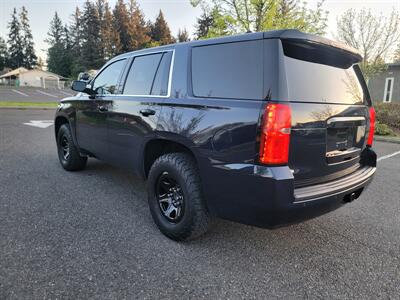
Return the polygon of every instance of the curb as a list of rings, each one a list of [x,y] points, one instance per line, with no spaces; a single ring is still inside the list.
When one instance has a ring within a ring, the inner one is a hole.
[[[56,107],[37,107],[33,106],[33,107],[28,106],[24,107],[20,106],[10,107],[12,106],[1,107],[0,105],[0,109],[6,109],[19,110],[55,110],[58,108]]]
[[[375,135],[374,140],[377,141],[393,143],[400,144],[400,139],[399,137],[395,137],[379,136]]]

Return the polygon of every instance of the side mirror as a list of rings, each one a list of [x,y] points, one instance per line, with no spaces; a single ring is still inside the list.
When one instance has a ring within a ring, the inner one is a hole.
[[[73,81],[71,88],[73,90],[78,92],[82,92],[90,95],[94,95],[96,93],[92,89],[87,87],[87,83],[86,81],[76,80],[77,81]]]

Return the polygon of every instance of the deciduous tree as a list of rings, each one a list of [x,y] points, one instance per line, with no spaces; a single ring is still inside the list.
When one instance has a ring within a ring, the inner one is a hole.
[[[400,63],[400,43],[399,43],[396,50],[395,51],[393,59],[394,62],[399,63]]]
[[[373,14],[370,10],[365,10],[357,11],[350,9],[337,19],[337,39],[338,39],[359,50],[363,56],[363,60],[361,64],[361,68],[364,75],[367,79],[380,72],[386,68],[385,61],[387,61],[392,54],[395,46],[400,39],[400,20],[398,12],[393,11],[389,17],[381,15],[377,16]]]
[[[255,31],[264,31],[274,29],[281,29],[285,28],[298,29],[309,33],[324,34],[327,26],[327,12],[322,9],[323,0],[317,3],[316,8],[309,8],[306,3],[299,0],[190,0],[193,6],[201,5],[204,11],[213,17],[213,23],[208,29],[207,38],[213,30],[218,36],[225,32],[228,34]],[[219,16],[216,20],[215,16],[216,12]]]

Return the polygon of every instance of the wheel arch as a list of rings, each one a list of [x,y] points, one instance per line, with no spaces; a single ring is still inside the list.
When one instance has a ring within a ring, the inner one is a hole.
[[[57,137],[58,132],[60,128],[63,124],[70,124],[68,118],[64,116],[60,115],[62,116],[57,116],[55,119],[54,124],[55,136]]]
[[[195,161],[196,165],[198,165],[197,157],[193,148],[184,143],[180,141],[173,140],[169,139],[157,138],[148,141],[144,147],[143,154],[143,178],[147,179],[149,171],[152,165],[157,158],[165,154],[171,153],[180,152],[186,153],[192,156]]]

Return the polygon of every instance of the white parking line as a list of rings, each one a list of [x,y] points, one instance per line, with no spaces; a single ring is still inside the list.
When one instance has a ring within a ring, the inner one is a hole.
[[[61,93],[68,96],[72,96],[74,95],[63,91],[58,91]]]
[[[41,128],[43,129],[48,127],[52,125],[53,125],[54,122],[51,120],[32,120],[28,123],[22,123],[29,126]]]
[[[59,97],[45,92],[38,90],[36,90],[36,92],[41,93],[41,94],[49,96],[55,98],[59,98]]]
[[[14,89],[12,89],[12,91],[26,97],[28,97],[28,95],[24,93]]]
[[[400,154],[400,151],[398,151],[393,153],[392,153],[378,158],[377,161],[379,161],[395,156],[399,154]]]

